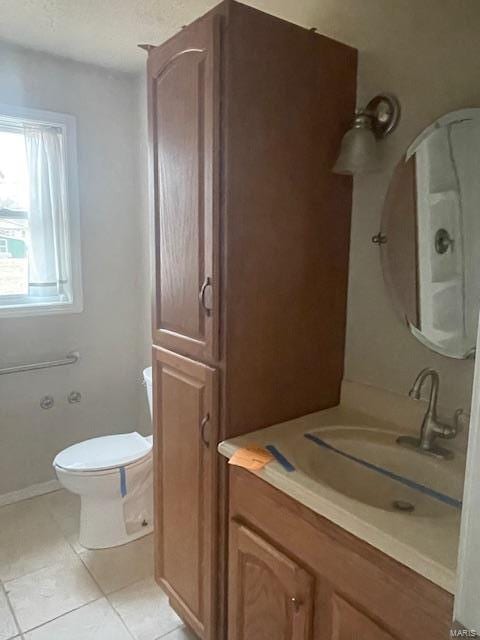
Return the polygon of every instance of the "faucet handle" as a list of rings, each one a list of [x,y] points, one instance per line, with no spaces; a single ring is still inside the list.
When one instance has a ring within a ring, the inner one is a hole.
[[[454,413],[452,425],[438,421],[435,424],[435,431],[438,436],[442,438],[449,439],[455,438],[458,433],[464,430],[465,426],[469,424],[470,414],[466,413],[463,409],[459,408]]]
[[[453,427],[456,433],[463,431],[465,427],[469,425],[470,419],[470,413],[465,412],[463,408],[459,408],[454,412],[453,423]]]

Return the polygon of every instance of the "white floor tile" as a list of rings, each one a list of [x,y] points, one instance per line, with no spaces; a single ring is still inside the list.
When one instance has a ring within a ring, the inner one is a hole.
[[[131,543],[110,549],[98,550],[85,550],[79,555],[105,594],[111,593],[140,580],[153,575],[154,560],[153,555],[153,535],[149,535]]]
[[[86,569],[77,557],[67,562],[55,564],[6,583],[4,587],[22,631],[26,631],[52,620],[57,617],[101,597],[101,593]]]
[[[109,596],[110,601],[125,623],[135,640],[154,640],[168,633],[182,624],[181,620],[171,608],[166,595],[156,584],[152,578],[148,578],[125,588]]]
[[[0,579],[5,582],[29,573],[58,561],[72,559],[75,555],[59,528],[39,498],[35,498],[0,508]]]
[[[133,640],[131,636],[120,619],[106,599],[101,599],[68,613],[24,635],[26,640]]]
[[[19,632],[12,614],[9,607],[6,596],[1,585],[0,586],[0,640],[9,640],[17,636]]]
[[[78,543],[80,520],[80,497],[66,490],[59,490],[43,496],[42,500],[64,535],[76,552],[80,552],[85,549]]]
[[[197,636],[186,627],[182,626],[172,632],[158,638],[155,640],[198,640]]]

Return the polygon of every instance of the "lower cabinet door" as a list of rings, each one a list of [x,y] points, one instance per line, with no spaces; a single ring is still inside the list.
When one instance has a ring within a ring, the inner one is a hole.
[[[215,636],[215,602],[216,574],[215,557],[216,507],[216,482],[215,461],[217,437],[217,372],[213,368],[162,349],[153,348],[154,417],[155,537],[155,562],[157,579],[166,590],[173,607],[199,637],[208,640]]]
[[[272,545],[242,524],[232,521],[230,525],[228,640],[313,640],[312,629],[312,622],[314,595],[314,578],[295,562]]]
[[[331,640],[395,640],[397,639],[380,626],[365,613],[360,611],[337,594],[333,594],[331,601]]]

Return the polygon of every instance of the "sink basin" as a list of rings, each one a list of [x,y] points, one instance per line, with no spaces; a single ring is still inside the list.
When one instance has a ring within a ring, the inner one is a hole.
[[[452,461],[438,460],[401,447],[395,443],[399,433],[368,427],[335,425],[311,431],[292,451],[294,464],[297,469],[313,479],[355,500],[386,511],[407,513],[412,516],[425,517],[446,517],[450,512],[458,513],[463,489],[463,479]]]

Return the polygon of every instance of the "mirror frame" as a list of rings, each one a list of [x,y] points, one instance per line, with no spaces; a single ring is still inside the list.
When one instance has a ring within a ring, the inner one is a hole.
[[[410,321],[405,312],[392,279],[387,250],[388,242],[388,236],[387,230],[390,217],[390,212],[386,206],[391,190],[393,178],[398,167],[406,164],[415,153],[419,145],[434,131],[453,122],[466,119],[480,118],[480,107],[470,107],[453,111],[443,115],[428,126],[415,138],[394,168],[383,203],[380,228],[380,237],[387,237],[387,243],[379,242],[382,269],[384,280],[395,311],[401,320],[407,327],[411,334],[422,344],[431,350],[446,357],[462,360],[475,358],[476,344],[464,354],[451,353],[428,340]]]

